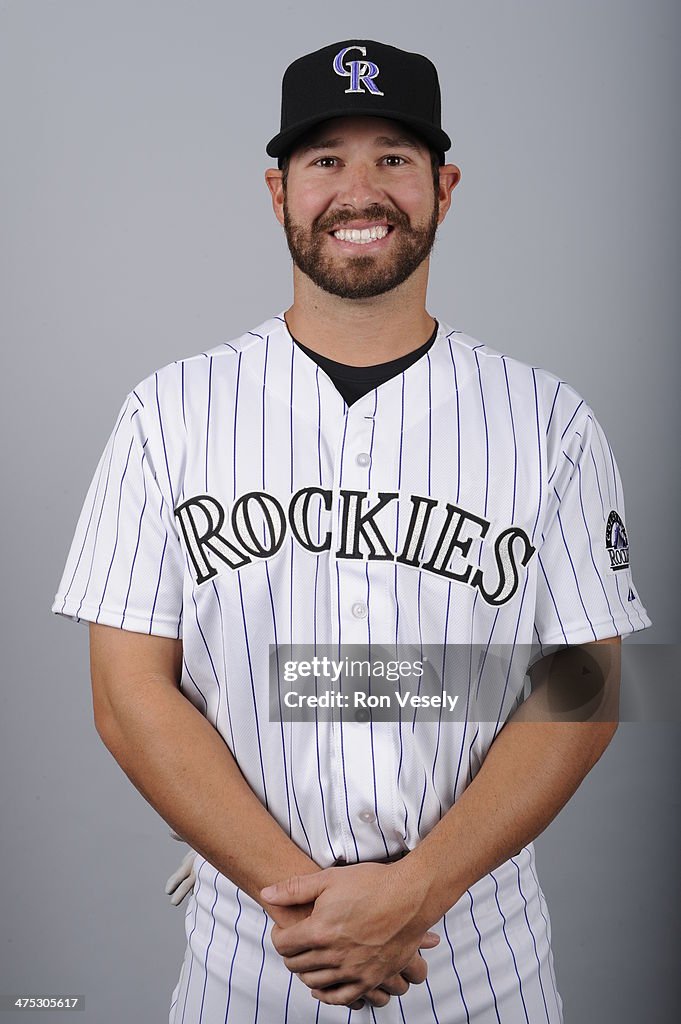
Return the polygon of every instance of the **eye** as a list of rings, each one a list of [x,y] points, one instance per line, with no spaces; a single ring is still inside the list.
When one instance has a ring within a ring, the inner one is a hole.
[[[396,154],[388,154],[381,159],[386,162],[390,162],[388,166],[400,166],[407,163],[404,157]]]
[[[324,156],[314,161],[314,166],[326,167],[330,166],[334,166],[337,159],[336,157]]]

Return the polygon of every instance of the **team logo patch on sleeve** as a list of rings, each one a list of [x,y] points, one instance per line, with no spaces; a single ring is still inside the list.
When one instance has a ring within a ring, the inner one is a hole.
[[[629,545],[627,533],[622,519],[615,510],[611,510],[606,524],[605,541],[610,560],[610,566],[613,571],[629,568]]]

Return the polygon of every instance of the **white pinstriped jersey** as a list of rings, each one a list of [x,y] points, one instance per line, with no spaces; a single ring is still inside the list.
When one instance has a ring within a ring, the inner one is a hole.
[[[471,782],[509,712],[500,710],[496,720],[447,722],[270,721],[268,677],[271,644],[505,644],[538,657],[551,644],[580,643],[638,630],[651,624],[632,582],[621,481],[608,440],[589,407],[571,387],[544,370],[524,365],[443,324],[426,355],[348,407],[325,372],[294,342],[279,315],[238,339],[156,371],[128,394],[88,491],[53,609],[66,617],[183,639],[182,691],[223,735],[253,791],[294,841],[320,865],[383,858],[416,846]],[[443,938],[437,949],[426,952],[429,980],[383,1008],[353,1011],[353,1021],[555,1024],[563,1019],[550,950],[550,924],[530,845],[471,888],[435,927]],[[187,949],[170,1011],[171,1024],[347,1022],[350,1010],[319,1004],[283,964],[269,940],[269,921],[262,909],[198,855],[197,881],[186,912]],[[464,686],[485,687],[474,666]]]

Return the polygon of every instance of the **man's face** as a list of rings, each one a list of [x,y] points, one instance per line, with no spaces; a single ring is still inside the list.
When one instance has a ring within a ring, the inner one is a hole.
[[[370,298],[393,289],[410,277],[431,252],[441,214],[439,191],[435,186],[430,152],[424,143],[397,122],[370,117],[332,119],[321,125],[292,152],[284,188],[283,220],[287,241],[295,265],[323,290],[346,299]]]

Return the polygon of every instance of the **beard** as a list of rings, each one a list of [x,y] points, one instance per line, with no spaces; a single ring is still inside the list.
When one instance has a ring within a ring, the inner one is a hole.
[[[284,206],[284,226],[287,242],[294,264],[319,287],[328,293],[347,299],[370,298],[392,290],[405,281],[431,253],[435,239],[438,223],[439,205],[435,196],[431,217],[425,226],[413,226],[408,216],[402,211],[374,204],[362,211],[338,210],[333,216],[323,215],[315,220],[310,228],[294,223],[285,201]],[[357,219],[384,222],[400,230],[391,256],[366,254],[333,259],[326,248],[329,243],[324,240],[330,230]]]

